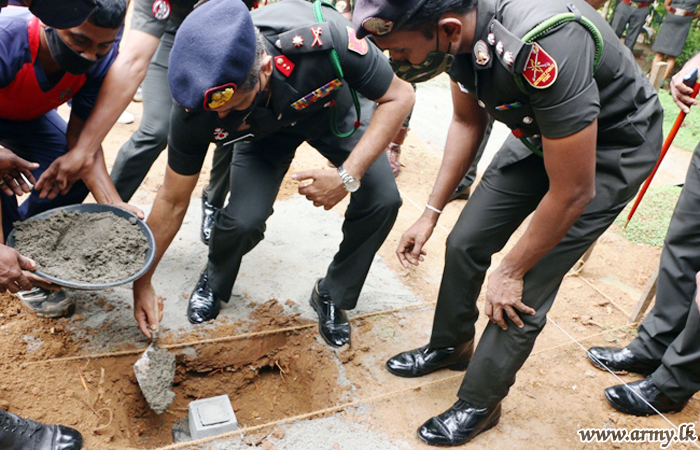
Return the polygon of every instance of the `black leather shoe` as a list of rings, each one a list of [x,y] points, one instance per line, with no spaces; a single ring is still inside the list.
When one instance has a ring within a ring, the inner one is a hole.
[[[460,184],[453,193],[448,201],[449,202],[456,200],[468,200],[470,196],[470,194],[471,186],[465,186]]]
[[[491,408],[474,408],[464,401],[460,399],[447,411],[429,420],[418,429],[418,435],[425,443],[435,446],[457,446],[468,442],[479,434],[495,426],[499,421],[501,414],[501,403]]]
[[[208,277],[205,269],[200,276],[199,280],[190,296],[187,311],[189,321],[194,324],[198,324],[215,319],[219,314],[221,305],[221,301],[216,299],[209,284]]]
[[[209,245],[209,242],[214,222],[214,216],[219,209],[208,202],[204,194],[202,197],[202,218],[200,234],[200,238],[204,244]]]
[[[341,347],[349,343],[351,330],[349,321],[345,312],[334,305],[329,295],[321,295],[318,289],[318,285],[321,280],[319,279],[313,288],[310,300],[310,304],[319,316],[319,331],[324,340],[331,346],[336,347]]]
[[[31,420],[25,419],[0,409],[0,448],[4,450],[80,450],[83,445],[83,438],[77,430],[59,425],[45,425]]]
[[[473,353],[473,340],[471,340],[457,347],[450,347],[446,348],[432,349],[427,345],[423,347],[401,353],[389,359],[386,363],[387,370],[395,375],[408,378],[419,377],[444,368],[452,370],[461,371],[466,370]]]
[[[679,412],[687,405],[689,398],[681,402],[675,402],[660,391],[652,382],[651,377],[646,378],[626,385],[618,385],[610,387],[605,390],[605,396],[609,403],[618,410],[624,413],[639,416],[647,416],[656,413],[642,398],[657,410],[662,413],[671,412]]]
[[[645,376],[650,375],[658,368],[659,364],[654,365],[642,362],[627,348],[605,347],[593,347],[588,350],[587,354],[588,358],[593,365],[602,370],[607,368],[616,373],[623,372],[631,372],[641,374]]]

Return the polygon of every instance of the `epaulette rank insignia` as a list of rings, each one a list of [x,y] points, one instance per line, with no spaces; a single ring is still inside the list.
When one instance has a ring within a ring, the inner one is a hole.
[[[544,89],[549,87],[556,81],[558,73],[558,69],[556,61],[543,49],[535,42],[526,65],[525,69],[522,74],[530,85],[538,89]]]
[[[292,104],[292,106],[295,110],[300,111],[305,109],[319,100],[327,96],[332,92],[340,88],[342,84],[342,81],[338,79],[334,79],[334,80],[317,89],[306,95]]]
[[[532,49],[532,44],[523,41],[508,30],[497,20],[493,19],[489,25],[490,33],[487,40],[495,43],[496,56],[501,63],[510,73],[514,75],[522,73],[526,65]]]
[[[348,34],[348,50],[352,51],[361,55],[365,55],[368,51],[369,47],[367,42],[364,38],[359,40],[356,35],[355,31],[352,27],[348,26],[346,27]]]
[[[285,77],[289,77],[294,70],[295,64],[290,61],[285,55],[274,56],[274,62],[275,66]]]
[[[334,48],[333,40],[330,28],[327,22],[317,23],[311,26],[294,29],[286,32],[279,35],[279,47],[284,54],[288,55],[313,52],[321,50],[329,50]]]

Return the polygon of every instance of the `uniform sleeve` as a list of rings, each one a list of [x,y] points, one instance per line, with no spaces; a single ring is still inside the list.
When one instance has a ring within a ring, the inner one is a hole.
[[[163,35],[168,21],[167,17],[164,19],[160,20],[155,17],[153,10],[153,6],[156,0],[135,0],[133,13],[131,23],[131,29],[138,30],[159,38]]]
[[[376,45],[369,40],[356,41],[355,32],[348,21],[347,24],[335,22],[332,27],[334,45],[339,57],[345,77],[351,87],[370,100],[375,100],[383,96],[387,91],[393,79],[394,74],[387,58]],[[366,54],[361,53],[366,46]],[[352,51],[350,47],[357,49]]]
[[[170,121],[170,128],[168,140],[168,166],[178,174],[187,176],[199,173],[202,167],[210,142],[214,127],[211,119],[217,116],[207,112],[188,113],[181,107],[174,105],[171,112]]]
[[[18,72],[25,63],[30,61],[31,57],[28,50],[28,44],[26,34],[27,25],[25,21],[20,21],[2,20],[0,23],[0,88],[6,87],[13,82]],[[22,25],[18,27],[18,23]]]
[[[556,61],[558,73],[555,82],[547,88],[537,89],[524,82],[527,87],[534,113],[542,135],[554,139],[572,135],[586,127],[598,117],[600,110],[600,98],[598,88],[593,76],[595,44],[591,34],[579,24],[570,22],[554,32],[538,40],[537,43]],[[572,47],[571,42],[579,43]]]
[[[71,113],[83,120],[87,120],[93,109],[104,80],[111,66],[118,54],[119,41],[121,37],[121,32],[117,40],[112,46],[106,57],[94,67],[90,69],[86,75],[86,82],[75,95],[72,100]]]

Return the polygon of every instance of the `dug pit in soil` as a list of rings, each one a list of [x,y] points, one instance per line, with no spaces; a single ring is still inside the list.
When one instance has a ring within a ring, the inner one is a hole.
[[[111,212],[84,213],[61,210],[42,220],[29,220],[15,224],[15,247],[19,253],[33,259],[37,264],[37,268],[47,274],[66,281],[96,284],[107,283],[123,280],[136,273],[143,267],[148,244],[136,221],[120,217]]]
[[[85,448],[102,450],[153,449],[173,443],[172,428],[188,416],[188,404],[194,400],[227,394],[231,400],[238,420],[242,427],[257,425],[329,407],[342,401],[349,388],[337,384],[338,370],[330,348],[316,341],[316,330],[312,329],[230,342],[205,344],[170,351],[177,354],[177,366],[173,389],[176,395],[175,400],[161,416],[153,412],[140,391],[132,367],[138,356],[117,356],[94,360],[0,368],[0,375],[3,381],[0,390],[1,396],[10,412],[52,423],[59,423],[77,428],[85,438]]]

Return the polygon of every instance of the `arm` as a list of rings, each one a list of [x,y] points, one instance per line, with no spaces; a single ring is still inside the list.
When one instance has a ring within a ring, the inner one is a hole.
[[[689,60],[677,74],[673,76],[670,85],[672,97],[681,110],[686,114],[690,112],[690,107],[697,104],[697,100],[690,97],[693,88],[686,86],[683,82],[684,77],[695,68],[700,69],[700,53],[699,53]]]
[[[104,159],[104,155],[101,146],[95,157],[95,162],[92,166],[90,171],[85,173],[82,178],[88,188],[95,198],[98,203],[114,205],[133,212],[140,218],[144,218],[144,214],[141,210],[122,201],[108,174]],[[74,115],[71,115],[66,134],[69,149],[73,148],[73,144],[77,141],[82,132],[85,122]],[[60,192],[65,195],[68,192],[70,185],[65,190]],[[69,150],[68,155],[72,152]]]
[[[567,137],[556,139],[542,138],[545,168],[550,182],[549,189],[535,210],[531,221],[523,235],[504,258],[500,265],[489,277],[486,299],[485,312],[492,320],[505,330],[507,326],[503,316],[504,312],[519,328],[523,325],[515,310],[531,314],[536,312],[522,303],[523,276],[553,248],[559,243],[595,196],[595,177],[597,126],[597,119],[579,132]]]
[[[155,293],[152,283],[152,277],[162,257],[180,228],[188,207],[191,194],[199,177],[199,173],[187,176],[179,175],[169,167],[166,170],[165,179],[162,187],[158,191],[151,212],[148,217],[147,222],[154,235],[156,244],[156,254],[154,263],[148,272],[142,277],[134,282],[133,292],[134,298],[134,316],[142,333],[150,338],[149,326],[154,330],[163,314],[162,299],[156,300]],[[159,318],[154,317],[155,301],[160,303],[159,308],[160,314]]]
[[[449,128],[443,157],[436,181],[428,201],[429,205],[439,210],[443,209],[457,186],[472,163],[483,137],[488,121],[488,116],[478,105],[474,97],[461,91],[456,82],[451,82],[451,88],[453,103],[453,117]],[[418,265],[425,253],[422,248],[430,237],[439,217],[438,213],[426,208],[420,218],[401,238],[396,253],[403,266],[408,268],[409,264]]]
[[[94,164],[102,142],[130,101],[146,75],[149,63],[159,44],[160,39],[143,31],[131,30],[126,41],[121,47],[121,51],[107,73],[99,92],[95,106],[70,152],[58,165],[52,164],[41,177],[36,187],[42,198],[53,198],[61,190],[67,191],[75,180],[79,179],[81,173],[90,171]],[[59,189],[51,190],[55,184]]]
[[[386,93],[376,101],[378,105],[373,115],[366,131],[343,165],[347,172],[356,179],[360,179],[384,150],[396,133],[412,108],[415,100],[415,94],[410,84],[403,81],[394,75],[390,85]],[[323,206],[327,211],[343,199],[347,193],[337,172],[325,170],[312,170],[293,174],[292,179],[299,181],[313,179],[312,184],[300,185],[299,193],[305,196],[317,206]]]
[[[670,12],[670,8],[671,6],[672,0],[665,0],[664,2],[664,6],[666,10],[666,11]]]
[[[700,307],[700,272],[698,272],[698,273],[696,276],[696,284],[697,288],[696,289],[696,302],[699,309]]]

